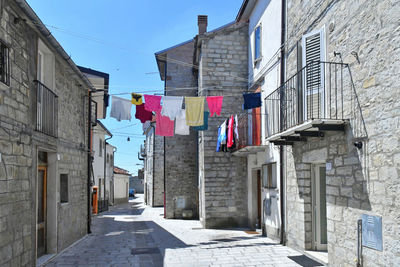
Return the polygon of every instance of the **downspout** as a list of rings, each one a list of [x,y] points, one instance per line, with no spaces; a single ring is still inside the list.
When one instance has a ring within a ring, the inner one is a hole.
[[[152,162],[153,166],[152,165],[153,170],[152,175],[153,173],[152,182],[152,194],[153,204],[154,202],[154,184],[155,170],[155,166],[154,161],[155,163],[155,137],[156,139],[155,133],[155,129],[154,125],[151,125],[151,128],[153,128],[153,145],[152,143],[153,149],[153,158]]]
[[[163,142],[164,158],[163,156],[164,164],[164,218],[166,218],[166,162],[165,157],[166,155],[165,150],[166,146],[165,143],[166,139],[167,138],[163,137]],[[167,81],[167,61],[165,61],[164,76],[164,95],[166,95]],[[153,191],[154,193],[154,190]]]
[[[109,138],[105,138],[104,145],[104,188],[103,192],[104,191],[103,195],[104,197],[104,202],[106,199],[106,152],[107,154],[106,149],[107,141],[111,139],[113,137],[112,134]],[[110,187],[110,191],[111,193],[111,189]],[[108,210],[108,207],[107,208]]]
[[[92,135],[91,122],[91,100],[92,94],[90,90],[88,90],[89,97],[88,98],[88,147],[87,162],[88,166],[87,167],[88,171],[87,184],[87,214],[87,233],[90,234],[91,232],[91,167],[92,163],[91,150],[91,144],[92,140],[91,135]]]
[[[112,189],[113,195],[112,193],[113,198],[112,201],[114,206],[115,201],[114,186],[114,166],[115,152],[117,152],[117,147],[114,147],[113,150],[113,155],[112,170],[112,175],[113,175],[112,179],[113,177],[112,182],[113,187]]]
[[[284,149],[282,145],[280,147],[280,195],[281,193],[280,199],[281,227],[280,239],[280,243],[284,245],[286,244],[285,233],[285,202],[285,187],[284,178],[286,178],[284,172]],[[281,71],[280,69],[281,88],[282,90],[285,80],[285,58],[286,24],[286,0],[282,0],[281,3],[281,50],[280,61]],[[280,113],[281,119],[284,112],[282,109],[282,104],[283,98],[281,97],[280,109],[281,115]],[[283,128],[283,125],[280,126]]]

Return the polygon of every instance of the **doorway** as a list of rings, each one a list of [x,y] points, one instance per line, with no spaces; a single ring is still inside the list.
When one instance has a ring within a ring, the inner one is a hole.
[[[325,164],[319,164],[314,166],[312,174],[312,219],[313,243],[313,249],[319,251],[327,251],[327,227],[326,204],[326,168]]]
[[[37,256],[38,258],[46,253],[47,247],[46,241],[47,225],[47,167],[43,166],[38,166],[38,183],[37,216]]]

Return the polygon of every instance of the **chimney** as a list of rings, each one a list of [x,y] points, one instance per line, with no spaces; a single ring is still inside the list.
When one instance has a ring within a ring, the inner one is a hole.
[[[199,30],[198,34],[201,35],[205,33],[206,31],[207,33],[207,27],[208,19],[207,15],[198,15],[198,30]]]

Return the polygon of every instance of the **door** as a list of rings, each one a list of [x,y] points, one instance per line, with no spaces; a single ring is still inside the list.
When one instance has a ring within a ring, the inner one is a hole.
[[[304,119],[306,120],[320,118],[325,118],[325,76],[324,63],[320,63],[325,61],[325,31],[323,27],[321,30],[312,32],[303,36],[302,41],[302,45],[303,51],[302,55],[303,61],[303,67],[306,67],[303,74],[304,88],[302,93],[303,97],[303,105]]]
[[[313,246],[314,250],[320,250],[327,251],[327,228],[326,205],[326,169],[325,165],[315,165],[312,177],[312,204],[313,208],[312,212]]]
[[[261,194],[261,171],[259,170],[257,170],[257,223],[258,227],[256,228],[260,228],[262,223],[262,211]]]
[[[46,215],[47,211],[46,207],[47,201],[46,197],[47,193],[47,167],[38,167],[38,176],[37,207],[37,256],[38,258],[46,253],[46,225],[47,227],[46,219]]]

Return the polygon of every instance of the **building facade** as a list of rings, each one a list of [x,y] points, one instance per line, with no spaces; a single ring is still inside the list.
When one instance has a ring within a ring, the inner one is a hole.
[[[93,136],[92,149],[93,163],[93,172],[92,177],[94,186],[97,186],[98,190],[98,199],[99,203],[98,205],[100,212],[108,209],[108,204],[112,201],[110,197],[112,186],[112,173],[110,176],[110,170],[113,174],[113,165],[114,164],[110,165],[110,153],[113,158],[113,148],[108,144],[106,140],[112,137],[111,133],[98,119],[96,124],[93,128]]]
[[[164,206],[164,143],[163,137],[157,136],[155,134],[155,127],[154,123],[147,122],[144,126],[144,133],[146,137],[145,143],[143,148],[144,152],[143,154],[144,164],[144,200],[146,204],[155,207]]]
[[[200,220],[205,228],[220,228],[247,225],[247,173],[246,158],[234,157],[228,152],[216,152],[216,148],[218,136],[218,127],[232,115],[243,113],[242,105],[243,101],[242,93],[247,91],[247,84],[248,70],[247,66],[248,54],[248,23],[232,23],[210,32],[202,31],[205,27],[201,25],[204,21],[199,20],[199,33],[195,41],[195,65],[198,65],[198,96],[224,96],[221,116],[210,117],[208,121],[208,130],[199,132],[198,142],[199,182],[199,213]]]
[[[0,89],[0,151],[1,155],[0,180],[0,265],[27,266],[35,265],[37,259],[44,255],[56,254],[86,234],[89,229],[88,166],[88,91],[93,87],[24,0],[2,1],[0,7],[1,17],[0,40],[2,59]]]
[[[188,217],[198,218],[198,195],[197,138],[197,131],[190,129],[189,135],[176,135],[173,137],[163,137],[164,167],[164,181],[165,197],[164,201],[165,213],[165,218],[182,218],[184,211],[193,215]],[[164,82],[164,95],[169,96],[193,96],[197,95],[197,82],[194,70],[192,66],[194,49],[194,43],[192,39],[188,41],[170,48],[157,52],[155,55],[161,78]]]
[[[238,21],[248,21],[249,25],[248,32],[249,47],[248,54],[248,88],[249,92],[261,92],[262,105],[258,108],[253,109],[239,120],[239,128],[243,128],[245,146],[232,154],[239,156],[247,157],[247,185],[248,223],[251,228],[262,228],[265,235],[280,240],[282,219],[282,195],[280,168],[280,154],[279,147],[268,142],[264,139],[268,134],[267,115],[266,108],[269,104],[264,98],[279,86],[281,67],[280,63],[281,31],[281,0],[272,0],[270,1],[244,1],[236,19]]]
[[[114,189],[113,187],[114,194],[113,192],[114,198],[114,203],[117,204],[128,203],[129,199],[129,177],[131,176],[128,171],[121,168],[115,166],[114,169]]]
[[[266,97],[268,101],[276,103],[277,109],[272,104],[269,109],[271,130],[266,139],[273,144],[285,146],[286,204],[286,241],[288,245],[302,250],[327,251],[330,266],[352,266],[357,262],[366,266],[399,266],[398,236],[399,190],[397,183],[399,170],[398,159],[399,150],[398,135],[399,102],[397,98],[399,88],[394,74],[399,72],[397,44],[399,40],[397,17],[400,7],[400,3],[391,1],[367,1],[355,2],[331,1],[286,1],[287,6],[285,58],[285,80],[277,90]]]

